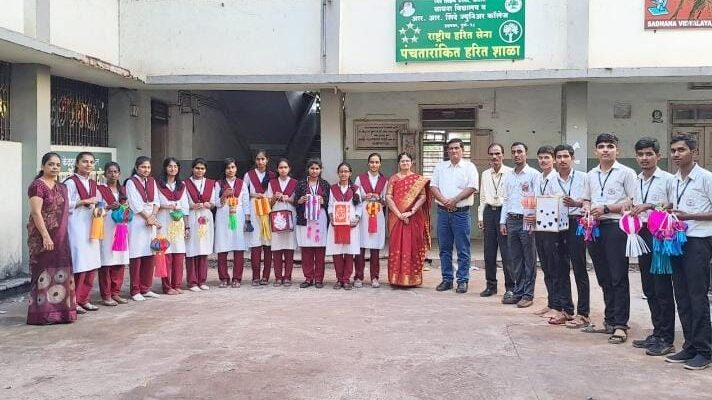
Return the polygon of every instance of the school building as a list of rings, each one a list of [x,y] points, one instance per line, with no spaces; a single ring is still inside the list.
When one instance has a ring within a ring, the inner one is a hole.
[[[250,167],[252,150],[265,147],[274,159],[285,156],[298,166],[315,155],[323,159],[326,179],[334,181],[338,162],[349,160],[357,171],[365,170],[367,154],[381,152],[386,175],[395,171],[396,153],[405,150],[415,153],[417,169],[428,175],[445,154],[445,141],[458,136],[467,143],[466,152],[482,171],[487,166],[486,147],[491,141],[528,143],[531,161],[538,145],[568,143],[575,147],[579,170],[595,165],[591,141],[600,132],[615,132],[622,140],[622,162],[633,166],[633,143],[641,136],[653,136],[665,144],[674,132],[696,133],[701,143],[700,164],[712,168],[712,32],[712,10],[693,10],[693,2],[671,1],[665,6],[647,0],[269,0],[3,0],[0,15],[0,158],[5,166],[0,172],[3,200],[0,217],[0,281],[27,273],[26,224],[29,215],[25,190],[38,171],[41,156],[50,150],[60,151],[68,174],[76,153],[87,148],[98,155],[97,168],[110,159],[118,161],[126,178],[137,155],[152,155],[155,167],[168,155],[187,161],[199,156],[210,160],[209,174],[218,175],[221,159],[235,156],[242,171]],[[666,150],[662,166],[669,167]]]

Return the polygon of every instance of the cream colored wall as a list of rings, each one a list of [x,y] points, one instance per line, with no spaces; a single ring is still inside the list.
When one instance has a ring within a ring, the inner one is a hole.
[[[0,27],[19,32],[24,32],[24,0],[3,0],[1,5],[2,9],[0,12]]]
[[[3,204],[0,208],[0,246],[0,280],[15,275],[22,270],[22,242],[27,216],[22,214],[23,203],[27,201],[26,188],[22,183],[22,143],[0,141],[0,158],[6,164],[0,176],[0,185],[3,189]]]
[[[119,65],[119,0],[52,0],[50,8],[50,21],[51,43],[70,50],[106,61],[115,65]]]

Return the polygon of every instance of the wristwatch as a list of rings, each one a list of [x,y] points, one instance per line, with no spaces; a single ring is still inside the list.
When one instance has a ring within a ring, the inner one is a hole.
[[[603,210],[604,214],[606,214],[610,213],[610,210],[608,206],[606,205],[605,204]]]

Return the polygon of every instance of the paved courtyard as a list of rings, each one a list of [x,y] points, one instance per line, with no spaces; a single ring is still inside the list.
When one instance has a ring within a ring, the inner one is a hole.
[[[469,294],[435,293],[440,270],[427,271],[423,288],[405,290],[383,287],[333,291],[329,283],[323,290],[267,287],[216,288],[216,269],[210,268],[211,291],[171,296],[101,310],[84,316],[72,325],[37,327],[24,325],[26,305],[16,299],[0,303],[0,398],[6,399],[299,399],[709,399],[712,386],[712,370],[692,372],[649,356],[628,344],[608,345],[606,336],[551,326],[531,313],[544,305],[542,273],[538,273],[536,305],[526,310],[500,304],[501,296],[484,299],[477,296],[483,285],[484,271],[473,271]],[[641,299],[638,273],[631,273],[632,299],[632,339],[648,335],[650,327],[645,301]],[[600,292],[592,273],[593,319],[600,322],[602,303]],[[333,283],[333,270],[328,267],[326,280]],[[301,277],[301,270],[296,267],[294,277]],[[677,347],[682,336],[678,325]]]

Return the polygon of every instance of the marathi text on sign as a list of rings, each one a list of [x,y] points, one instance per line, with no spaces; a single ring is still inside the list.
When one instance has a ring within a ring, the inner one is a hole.
[[[398,145],[398,133],[407,129],[408,125],[408,120],[354,120],[355,145],[357,150],[384,149],[397,149]]]

